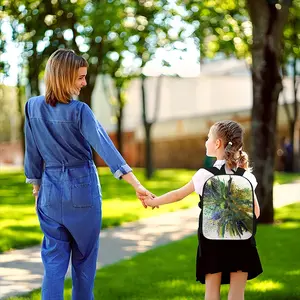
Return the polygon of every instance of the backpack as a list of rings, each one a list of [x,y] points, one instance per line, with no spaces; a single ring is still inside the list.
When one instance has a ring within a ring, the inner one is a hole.
[[[207,180],[203,187],[201,209],[200,226],[203,236],[211,240],[246,240],[252,238],[255,232],[254,197],[254,193],[252,185],[248,179],[242,176],[246,170],[238,167],[236,171],[232,170],[235,174],[225,174],[225,163],[220,170],[215,167],[205,169],[215,175]]]

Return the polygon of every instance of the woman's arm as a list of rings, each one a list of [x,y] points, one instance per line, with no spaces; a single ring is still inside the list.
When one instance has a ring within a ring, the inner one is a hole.
[[[99,155],[105,162],[108,166],[115,177],[115,178],[120,179],[126,174],[133,171],[132,170],[121,155],[114,145],[109,136],[105,130],[97,120],[94,114],[90,108],[84,103],[82,103],[81,111],[79,121],[79,129],[81,133],[90,145]]]
[[[94,114],[90,108],[86,104],[82,104],[82,106],[79,121],[79,129],[83,136],[88,142],[95,150],[105,162],[109,167],[111,171],[117,179],[123,179],[133,186],[136,191],[138,197],[142,203],[145,208],[147,207],[144,202],[144,197],[153,195],[143,187],[135,176],[132,172],[132,170],[121,155],[114,145],[109,136],[102,126],[97,120]]]
[[[39,186],[41,183],[42,174],[43,170],[43,160],[38,150],[37,146],[35,142],[33,133],[31,128],[29,114],[29,100],[25,106],[25,123],[24,127],[25,139],[25,149],[24,168],[26,179],[26,183],[28,183]]]
[[[128,183],[133,186],[133,187],[135,190],[139,188],[141,186],[142,186],[138,179],[136,177],[133,173],[134,172],[130,172],[124,175],[122,175],[122,179],[123,179]]]
[[[155,195],[153,195],[153,194],[143,187],[143,185],[141,184],[133,173],[134,172],[130,172],[122,176],[122,180],[123,179],[128,183],[133,186],[134,190],[135,188],[136,194],[137,196],[142,203],[145,208],[147,208],[147,206],[145,203],[144,199],[148,196],[151,200]]]
[[[175,202],[181,200],[195,191],[193,181],[191,181],[182,187],[176,190],[171,191],[163,195],[153,199],[153,200],[149,198],[145,199],[145,204],[152,207],[161,205]]]
[[[254,192],[254,210],[256,218],[259,218],[260,214],[260,209],[256,194]]]

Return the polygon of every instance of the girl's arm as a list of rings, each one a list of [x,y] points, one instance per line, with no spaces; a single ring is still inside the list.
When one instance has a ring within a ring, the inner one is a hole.
[[[256,218],[259,218],[260,214],[260,209],[256,194],[254,192],[254,210]]]
[[[151,199],[149,196],[145,201],[146,205],[153,207],[161,205],[175,202],[181,200],[190,194],[195,191],[193,181],[191,181],[182,187],[176,190],[171,191],[161,196]]]

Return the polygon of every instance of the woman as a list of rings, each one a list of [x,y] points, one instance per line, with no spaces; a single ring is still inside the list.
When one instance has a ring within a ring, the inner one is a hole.
[[[71,99],[73,95],[79,95],[81,88],[86,86],[86,78],[88,65],[85,59],[77,55],[71,50],[59,49],[52,54],[46,65],[45,79],[46,91],[45,96],[34,97],[28,100],[25,107],[25,140],[26,144],[25,159],[25,168],[26,182],[33,185],[33,194],[36,199],[36,206],[41,228],[44,234],[41,253],[45,271],[42,287],[42,299],[63,299],[64,279],[72,253],[73,299],[93,299],[93,289],[99,243],[99,236],[101,224],[101,189],[97,171],[92,159],[92,148],[102,157],[117,179],[123,179],[132,185],[145,208],[142,197],[151,195],[139,182],[128,165],[116,149],[105,131],[96,119],[90,108],[85,103]]]

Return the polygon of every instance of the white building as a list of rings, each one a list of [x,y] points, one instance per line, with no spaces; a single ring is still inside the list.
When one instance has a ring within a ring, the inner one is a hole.
[[[249,115],[252,105],[252,81],[250,73],[244,61],[229,59],[231,60],[216,61],[203,66],[199,77],[188,78],[170,77],[162,77],[159,110],[157,121],[154,129],[153,138],[156,139],[167,137],[177,137],[181,134],[200,134],[203,130],[203,122],[208,118],[219,119],[233,114],[242,116]],[[127,92],[127,96],[128,102],[124,109],[124,116],[123,125],[124,131],[134,131],[137,139],[141,139],[143,134],[142,119],[141,82],[137,79],[131,82]],[[113,121],[114,111],[103,88],[103,78],[99,77],[92,98],[92,107],[97,117],[109,133],[115,132],[116,126]],[[146,82],[146,90],[148,117],[150,121],[154,114],[156,95],[156,88],[159,77],[149,77]],[[292,91],[292,80],[289,78],[284,80],[285,92],[289,103],[293,102]],[[287,119],[284,111],[280,107],[279,122],[286,123]],[[113,84],[106,77],[105,82],[109,84],[108,90],[110,95],[114,94]],[[179,131],[176,124],[181,123],[181,128]],[[280,97],[280,104],[284,103],[282,97]]]

